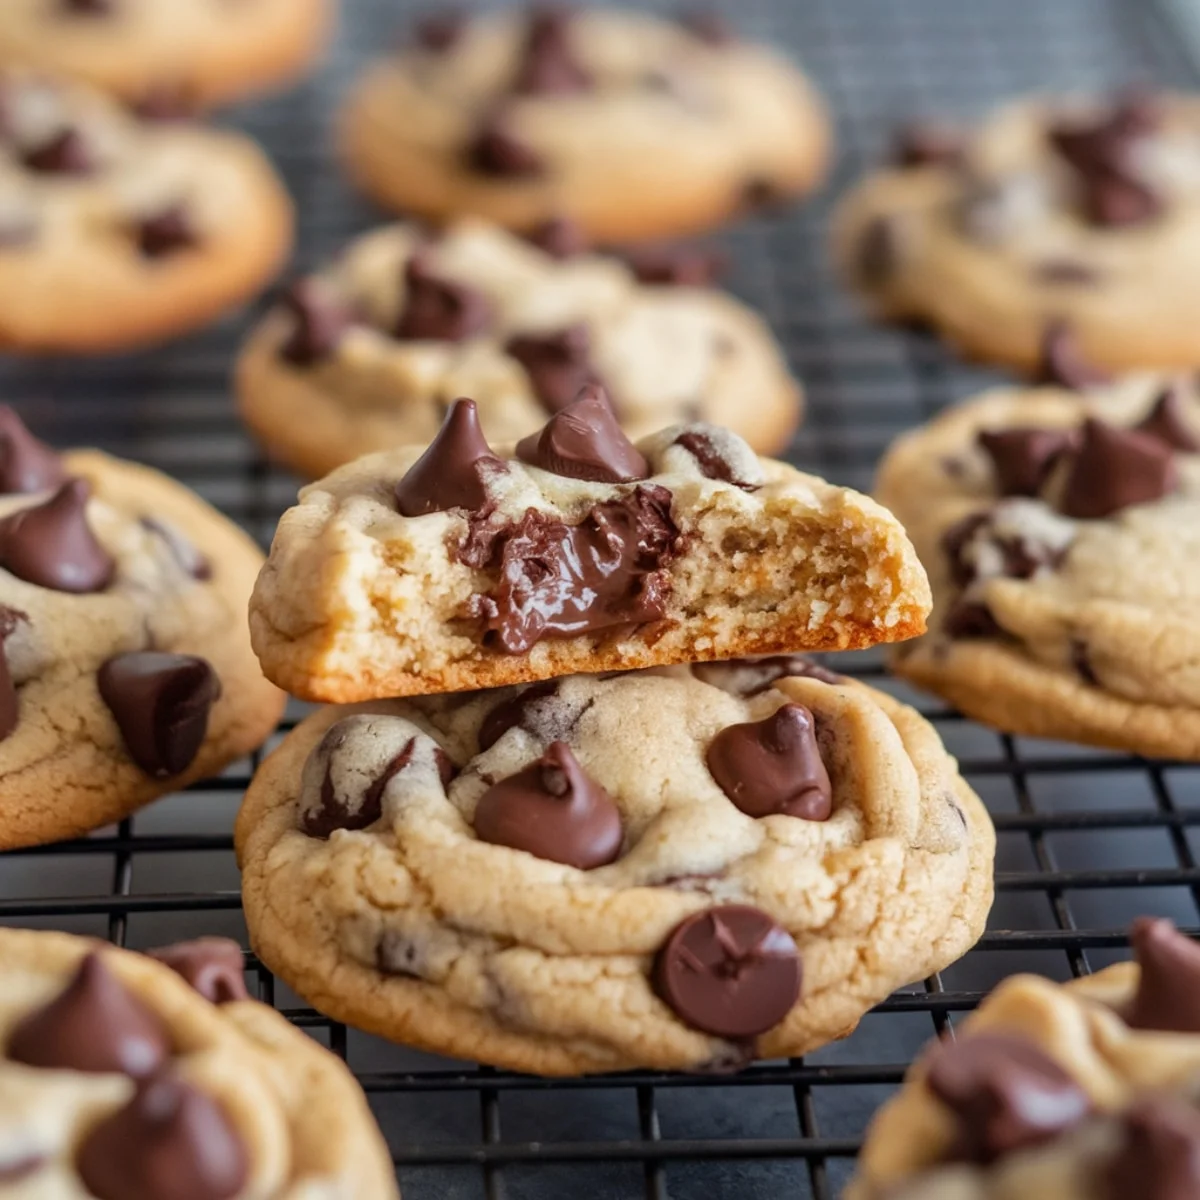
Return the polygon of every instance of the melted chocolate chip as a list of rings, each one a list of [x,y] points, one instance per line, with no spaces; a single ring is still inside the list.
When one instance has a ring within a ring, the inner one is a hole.
[[[689,452],[696,460],[701,472],[705,477],[731,484],[747,492],[758,491],[758,485],[736,477],[734,466],[720,452],[709,435],[701,431],[689,430],[677,437],[674,444],[679,445]]]
[[[482,121],[466,151],[467,161],[471,168],[484,175],[500,178],[521,178],[542,175],[546,166],[540,154],[520,138],[512,128],[510,119],[503,111],[490,114]]]
[[[100,1200],[229,1200],[241,1193],[249,1177],[249,1156],[227,1115],[216,1101],[178,1078],[165,1074],[142,1084],[128,1104],[92,1127],[77,1150],[76,1167],[89,1194]]]
[[[1200,945],[1179,931],[1166,919],[1140,918],[1132,924],[1130,938],[1140,970],[1138,987],[1125,1018],[1132,1028],[1185,1033],[1200,1033]]]
[[[24,1017],[11,1031],[5,1051],[9,1060],[36,1068],[97,1073],[120,1073],[139,1079],[154,1073],[171,1055],[171,1040],[161,1019],[108,970],[98,952],[86,956],[62,993],[48,1004]]]
[[[855,258],[855,274],[860,283],[866,286],[881,286],[889,283],[899,263],[899,237],[898,226],[895,218],[881,215],[873,218],[866,226],[859,241]]]
[[[429,12],[420,17],[414,25],[414,41],[422,49],[434,54],[444,54],[458,44],[466,31],[468,22],[465,14],[456,8],[448,11]]]
[[[537,399],[548,412],[556,413],[574,401],[585,386],[599,384],[599,380],[590,362],[590,333],[586,324],[578,323],[560,331],[546,335],[513,337],[504,345],[505,352],[518,361],[525,370]]]
[[[182,773],[192,764],[206,736],[211,708],[221,694],[220,681],[210,664],[201,657],[144,651],[118,655],[104,662],[96,675],[99,694],[112,714],[131,758],[145,773],[155,778],[167,778]]]
[[[832,786],[817,744],[814,718],[809,708],[790,702],[762,721],[730,726],[718,733],[708,748],[706,762],[715,780],[736,807],[755,819],[778,814],[816,821],[827,820],[832,810]]]
[[[678,243],[679,244],[646,245],[626,249],[621,255],[640,282],[647,285],[701,287],[707,287],[719,280],[726,270],[728,258],[718,249],[698,244]]]
[[[196,992],[211,1003],[218,1005],[248,999],[244,975],[244,958],[241,948],[233,940],[217,937],[202,937],[146,951],[148,956],[164,964],[186,981]]]
[[[681,538],[670,513],[671,495],[666,489],[655,485],[638,487],[624,497],[595,505],[574,527],[533,509],[485,543],[469,542],[458,552],[465,562],[498,570],[499,582],[489,595],[476,597],[472,610],[482,621],[486,641],[508,654],[523,654],[544,637],[571,637],[617,627],[639,626],[663,619],[671,584],[667,568],[678,552]]]
[[[96,168],[87,144],[80,132],[71,128],[65,128],[45,141],[24,151],[23,160],[28,169],[42,173],[86,176]]]
[[[109,586],[115,573],[115,563],[93,535],[86,519],[86,510],[90,487],[83,479],[69,479],[44,503],[19,510],[0,520],[0,567],[26,582],[57,591],[80,594],[100,592]]]
[[[184,204],[174,204],[142,220],[137,228],[137,242],[144,257],[155,259],[170,256],[181,250],[194,247],[199,240],[188,210]]]
[[[719,47],[730,45],[737,40],[732,28],[719,14],[710,9],[698,8],[681,14],[678,19],[680,25],[690,32],[699,40],[710,46]]]
[[[1138,1098],[1122,1118],[1124,1144],[1107,1166],[1103,1180],[1108,1200],[1129,1200],[1132,1196],[1144,1200],[1193,1200],[1200,1192],[1200,1115],[1193,1106],[1176,1097],[1151,1095]]]
[[[970,1162],[989,1163],[1013,1151],[1043,1143],[1076,1126],[1091,1111],[1087,1095],[1066,1071],[1031,1042],[1021,1037],[984,1033],[940,1045],[931,1057],[925,1083],[934,1096],[946,1105],[958,1123],[957,1140],[950,1156]]]
[[[580,256],[588,252],[591,247],[584,231],[578,223],[568,218],[559,216],[550,218],[529,229],[522,235],[526,241],[558,260],[565,260]]]
[[[213,578],[213,568],[210,560],[205,556],[175,527],[152,517],[143,516],[139,521],[142,527],[162,541],[181,570],[197,581],[207,581]]]
[[[1040,384],[1081,391],[1110,382],[1111,377],[1086,361],[1083,357],[1073,332],[1067,322],[1055,321],[1048,325],[1043,335],[1035,381]]]
[[[1000,496],[1037,496],[1058,459],[1079,442],[1074,430],[1024,428],[979,431],[977,442],[991,460]]]
[[[0,494],[30,494],[59,486],[66,478],[62,461],[56,452],[32,435],[14,410],[6,405],[0,405]]]
[[[714,1036],[734,1040],[758,1037],[782,1021],[800,996],[802,965],[796,944],[790,935],[765,913],[747,905],[724,905],[698,912],[678,925],[656,957],[653,978],[657,993],[688,1026]]]
[[[407,261],[404,274],[406,290],[405,305],[394,332],[395,337],[404,340],[431,340],[456,342],[482,333],[491,322],[491,309],[486,298],[473,288],[438,276],[430,267],[424,255],[417,253]]]
[[[558,689],[558,681],[552,679],[536,683],[507,700],[503,701],[488,713],[481,725],[478,736],[480,752],[488,750],[510,729],[522,726],[527,717],[529,709],[541,700],[554,696]]]
[[[623,834],[620,812],[604,788],[586,774],[565,742],[557,741],[549,746],[542,758],[521,771],[493,785],[478,801],[474,819],[475,831],[480,840],[529,852],[536,857],[586,870],[606,865],[619,858]]]
[[[697,663],[692,666],[693,675],[702,681],[748,698],[759,695],[771,689],[778,680],[790,677],[808,677],[833,685],[844,683],[846,678],[801,655],[781,655],[731,659],[706,663]],[[736,677],[745,674],[745,686],[729,687]]]
[[[590,386],[583,389],[576,400],[554,415],[540,432],[521,439],[515,452],[521,461],[563,477],[595,482],[613,483],[639,481],[649,477],[650,471],[648,462],[621,430],[606,395],[600,387]]]
[[[531,12],[523,50],[512,89],[518,95],[564,95],[589,91],[593,85],[591,75],[578,58],[571,43],[570,27],[572,22],[570,11],[549,4],[538,6]]]
[[[451,407],[441,428],[431,444],[396,485],[395,494],[399,512],[410,518],[459,507],[475,513],[488,503],[486,479],[488,474],[507,470],[505,464],[493,454],[482,433],[474,401],[460,397]]]
[[[1171,449],[1153,436],[1111,426],[1095,418],[1089,418],[1083,426],[1083,438],[1079,451],[1073,456],[1060,507],[1065,515],[1079,519],[1102,519],[1133,505],[1158,500],[1173,491],[1177,483],[1178,474]]]
[[[315,278],[297,280],[286,290],[281,303],[294,319],[293,330],[280,349],[281,356],[287,361],[299,366],[308,366],[327,358],[335,352],[345,332],[354,323],[350,311]]]
[[[933,166],[944,167],[957,167],[962,163],[965,145],[962,133],[957,129],[928,122],[917,122],[902,127],[896,134],[891,160],[898,166],[905,168],[916,168]]]
[[[994,638],[1003,636],[1004,631],[984,603],[959,599],[953,604],[946,614],[943,624],[943,630],[946,635],[952,638],[965,640]]]
[[[1139,432],[1155,438],[1174,449],[1190,453],[1200,452],[1200,437],[1194,424],[1187,415],[1182,393],[1178,386],[1172,385],[1164,389],[1148,414],[1135,428]]]

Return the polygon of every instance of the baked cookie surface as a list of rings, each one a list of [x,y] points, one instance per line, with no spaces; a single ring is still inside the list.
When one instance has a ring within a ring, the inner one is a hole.
[[[994,391],[950,411],[894,442],[880,467],[875,493],[903,522],[930,576],[935,601],[928,635],[895,654],[895,672],[949,700],[968,715],[1009,732],[1111,746],[1149,755],[1194,759],[1200,755],[1200,641],[1190,614],[1200,596],[1200,580],[1193,568],[1200,554],[1200,408],[1192,381],[1136,378],[1082,392],[1048,389]]]
[[[375,450],[432,440],[455,397],[474,397],[484,432],[494,442],[514,441],[536,430],[588,382],[603,381],[625,430],[635,439],[679,421],[708,421],[727,426],[764,454],[784,448],[800,416],[800,390],[764,322],[736,299],[707,286],[713,267],[711,251],[672,246],[633,254],[629,259],[592,253],[568,223],[556,220],[542,231],[540,246],[480,221],[464,220],[434,239],[412,224],[386,227],[357,240],[328,269],[297,284],[251,336],[238,361],[237,382],[242,416],[277,457],[313,477]]]
[[[599,676],[573,676],[529,687],[325,709],[302,724],[263,765],[248,792],[235,830],[248,926],[259,957],[321,1011],[383,1036],[446,1054],[549,1075],[626,1069],[733,1069],[754,1059],[800,1054],[850,1032],[864,1013],[896,987],[951,963],[978,939],[991,900],[994,836],[986,813],[925,720],[895,700],[793,657]]]
[[[969,355],[1028,368],[1035,363],[1044,326],[1057,319],[1070,321],[1088,358],[1109,369],[1194,367],[1200,354],[1193,332],[1200,309],[1200,286],[1194,285],[1200,263],[1200,104],[1185,96],[1127,95],[1114,101],[1033,99],[1002,108],[970,133],[931,126],[909,130],[898,142],[895,164],[869,177],[842,202],[834,227],[834,245],[844,275],[880,318],[926,322]]]
[[[60,457],[32,439],[11,410],[0,409],[0,799],[0,849],[73,837],[117,820],[159,796],[215,773],[265,740],[282,711],[284,697],[261,676],[246,630],[245,607],[263,556],[248,537],[187,489],[152,470],[92,451],[73,451]]]
[[[0,928],[0,1180],[7,1195],[112,1200],[152,1196],[159,1200],[394,1200],[398,1196],[391,1161],[363,1095],[343,1063],[276,1013],[246,995],[239,947],[223,939],[201,939],[141,955],[68,934]]]
[[[472,212],[520,230],[560,214],[574,218],[595,238],[620,241],[681,235],[712,227],[766,200],[783,200],[808,190],[823,173],[829,153],[830,127],[822,102],[798,70],[766,49],[739,41],[714,22],[688,24],[624,10],[536,8],[469,20],[435,16],[418,26],[411,44],[371,67],[353,91],[339,120],[343,155],[356,182],[387,207],[440,219]]]
[[[148,121],[131,114],[106,97],[83,86],[6,69],[0,77],[0,345],[15,350],[97,352],[129,348],[163,339],[202,325],[255,292],[274,274],[290,247],[293,220],[290,200],[263,153],[245,137],[185,123]]]

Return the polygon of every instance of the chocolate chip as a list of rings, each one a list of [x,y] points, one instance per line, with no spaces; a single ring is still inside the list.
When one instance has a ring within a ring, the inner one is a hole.
[[[691,454],[705,477],[731,484],[747,492],[757,491],[759,485],[737,478],[734,465],[722,455],[709,435],[699,430],[688,430],[677,437],[674,444],[679,445]]]
[[[169,256],[183,249],[194,247],[199,239],[186,206],[182,204],[173,204],[142,220],[137,228],[136,234],[140,252],[147,258],[155,259]]]
[[[504,346],[505,352],[518,361],[525,370],[537,399],[548,412],[556,413],[574,401],[582,389],[590,384],[598,384],[599,380],[590,362],[590,333],[586,324],[578,323],[548,335],[512,337]]]
[[[962,132],[951,127],[927,122],[915,122],[902,127],[896,133],[891,161],[902,168],[943,167],[955,167],[961,164],[964,156],[965,144]]]
[[[623,835],[620,812],[606,790],[586,774],[565,742],[555,741],[540,759],[516,774],[496,783],[479,799],[474,818],[475,834],[483,841],[522,850],[539,858],[587,870],[609,864],[619,857]]]
[[[801,704],[787,703],[765,720],[730,726],[718,733],[707,750],[706,763],[715,780],[736,807],[755,819],[778,814],[816,821],[827,820],[832,810],[832,790],[829,777],[819,752],[812,712]]]
[[[1086,643],[1078,639],[1072,639],[1070,646],[1070,657],[1072,665],[1077,673],[1084,682],[1090,686],[1099,686],[1099,681],[1091,664]]]
[[[233,940],[217,937],[203,937],[147,951],[148,956],[164,964],[186,981],[197,993],[210,1002],[217,1005],[248,999],[244,975],[244,958],[240,947]]]
[[[845,678],[801,655],[780,655],[729,659],[722,661],[693,664],[692,673],[701,681],[745,697],[752,697],[770,690],[778,680],[790,677],[808,677],[833,685],[844,683]]]
[[[546,4],[535,7],[530,14],[525,40],[512,89],[518,95],[567,95],[591,90],[593,83],[590,73],[579,60],[571,43],[570,28],[572,21],[570,12],[555,5]]]
[[[529,229],[522,235],[526,241],[532,244],[558,260],[567,260],[587,253],[590,247],[586,234],[578,223],[568,218],[559,216],[550,218]]]
[[[1079,348],[1073,331],[1065,321],[1053,321],[1047,325],[1043,335],[1035,377],[1035,383],[1080,391],[1111,382],[1111,377],[1086,361]]]
[[[881,286],[890,282],[899,263],[899,233],[896,219],[888,216],[876,216],[869,221],[864,229],[858,244],[855,260],[855,275],[859,282],[866,286]]]
[[[0,567],[26,582],[57,591],[79,594],[101,592],[109,586],[115,574],[115,563],[93,535],[86,519],[86,509],[91,487],[83,479],[69,479],[44,503],[19,510],[0,520]]]
[[[1144,1200],[1193,1200],[1200,1192],[1200,1113],[1183,1099],[1165,1095],[1150,1095],[1137,1098],[1122,1118],[1123,1146],[1105,1168],[1103,1182],[1108,1200],[1129,1200],[1132,1196]]]
[[[940,1045],[931,1056],[925,1082],[932,1094],[946,1106],[958,1125],[957,1140],[950,1154],[954,1159],[987,1164],[1013,1151],[1043,1143],[1078,1125],[1091,1111],[1086,1093],[1066,1071],[1031,1042],[1021,1037],[984,1033]]]
[[[66,478],[62,460],[50,447],[33,436],[13,409],[6,405],[0,405],[0,494],[30,494],[59,486]]]
[[[131,758],[147,774],[157,779],[178,775],[191,766],[206,736],[210,711],[221,692],[220,681],[210,664],[201,657],[148,651],[121,654],[104,661],[96,676],[101,698],[112,714]]]
[[[997,430],[981,430],[977,436],[977,442],[991,460],[999,494],[1003,496],[1037,496],[1058,459],[1079,442],[1074,430],[1023,428],[1009,428]]]
[[[735,42],[737,38],[727,21],[713,10],[700,8],[681,13],[678,19],[679,24],[698,39],[708,45],[715,47],[727,46]]]
[[[995,638],[1003,635],[1004,631],[984,603],[958,599],[947,612],[943,624],[943,633],[952,638],[966,640]]]
[[[648,462],[621,430],[604,390],[594,385],[583,388],[575,401],[554,415],[539,433],[530,435],[517,443],[516,454],[521,461],[556,475],[593,482],[616,483],[643,480],[651,475]]]
[[[490,711],[482,722],[478,736],[480,752],[488,750],[509,730],[523,725],[531,708],[541,700],[554,696],[558,690],[558,681],[553,679],[536,683],[507,700],[503,701]]]
[[[440,277],[431,268],[424,254],[418,252],[407,261],[404,274],[406,290],[405,305],[393,335],[402,340],[431,340],[456,342],[482,333],[491,322],[491,308],[485,296],[469,286]]]
[[[574,527],[532,508],[492,540],[488,565],[499,571],[499,583],[489,595],[476,597],[471,610],[481,621],[486,642],[509,654],[523,654],[544,637],[572,637],[621,626],[641,626],[664,618],[672,580],[667,569],[682,545],[679,532],[671,516],[671,495],[664,487],[641,485],[625,496],[593,506]]]
[[[79,130],[67,127],[45,141],[24,151],[23,162],[31,170],[43,173],[71,175],[88,175],[96,168],[88,145]]]
[[[1103,278],[1102,274],[1096,267],[1077,260],[1064,258],[1054,258],[1040,261],[1031,268],[1031,274],[1036,281],[1044,284],[1079,287],[1092,287],[1098,284]]]
[[[1178,474],[1171,449],[1155,438],[1144,433],[1114,427],[1093,417],[1084,423],[1082,445],[1072,459],[1060,507],[1065,515],[1079,519],[1102,519],[1133,505],[1158,500],[1173,491],[1177,484]]]
[[[458,44],[466,31],[468,23],[466,16],[462,11],[454,9],[447,11],[430,12],[421,16],[414,24],[414,41],[420,48],[434,54],[444,54]]]
[[[501,178],[521,178],[541,175],[545,169],[545,162],[539,153],[520,138],[512,129],[511,118],[503,112],[494,112],[483,119],[466,151],[468,165],[481,174]]]
[[[764,912],[744,905],[722,905],[693,914],[676,927],[656,957],[653,979],[658,994],[687,1025],[705,1033],[732,1040],[752,1038],[770,1030],[786,1017],[801,994],[802,965],[794,939]]]
[[[171,1055],[171,1039],[161,1019],[107,969],[99,952],[86,956],[64,990],[52,1002],[20,1019],[9,1035],[6,1051],[9,1060],[37,1068],[95,1073],[120,1073],[139,1079],[153,1074]]]
[[[142,527],[162,541],[177,564],[184,572],[197,581],[207,581],[212,579],[214,574],[211,562],[175,527],[152,517],[143,516],[138,520]]]
[[[1191,453],[1200,452],[1200,440],[1195,425],[1187,415],[1181,389],[1176,385],[1170,385],[1162,391],[1149,413],[1135,428],[1139,432],[1155,438],[1174,449]]]
[[[281,357],[297,366],[308,366],[327,358],[335,352],[345,333],[354,321],[349,309],[319,281],[313,278],[297,280],[287,290],[281,300],[282,306],[292,315],[294,322],[293,330],[280,349]]]
[[[1140,971],[1138,987],[1125,1018],[1132,1028],[1184,1033],[1200,1033],[1200,945],[1176,929],[1169,920],[1143,917],[1132,923],[1130,938]]]
[[[404,516],[411,517],[463,507],[472,512],[482,509],[489,501],[486,479],[489,474],[507,471],[505,464],[493,454],[482,433],[474,400],[460,398],[454,402],[441,428],[431,444],[396,485],[395,494],[399,511]]]
[[[994,553],[989,555],[988,575],[1019,579],[1030,579],[1040,568],[1057,566],[1065,553],[1065,547],[1039,540],[1032,536],[1000,532],[996,526],[996,510],[968,515],[947,529],[941,538],[941,546],[950,563],[952,578],[957,586],[964,589],[980,578],[979,555],[969,555],[967,550],[983,539],[1000,556],[997,570]]]
[[[76,1169],[89,1194],[101,1200],[230,1200],[242,1192],[250,1173],[248,1154],[227,1114],[216,1101],[173,1075],[165,1074],[141,1084],[128,1104],[92,1127],[77,1150]]]
[[[785,206],[792,198],[780,183],[767,178],[753,178],[741,183],[734,207],[748,212],[766,215]]]
[[[621,256],[641,283],[648,285],[667,286],[709,287],[723,275],[727,267],[727,256],[717,248],[691,243],[676,243],[632,247],[623,251]]]

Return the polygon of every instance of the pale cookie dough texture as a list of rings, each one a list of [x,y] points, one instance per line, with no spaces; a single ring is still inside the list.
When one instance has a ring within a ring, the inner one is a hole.
[[[970,132],[935,126],[915,127],[900,137],[892,165],[870,176],[843,201],[835,222],[834,247],[844,275],[880,318],[927,323],[969,355],[1030,369],[1036,362],[1043,330],[1053,320],[1069,321],[1087,358],[1111,370],[1200,366],[1200,345],[1194,333],[1200,314],[1200,103],[1191,97],[1131,95],[1113,101],[1035,98],[1003,108]]]
[[[23,429],[14,433],[12,412],[3,409],[0,433],[4,467],[0,472],[0,844],[0,850],[77,836],[126,816],[157,797],[215,773],[265,740],[282,711],[284,697],[261,676],[246,630],[245,607],[263,556],[249,538],[187,489],[152,470],[87,450],[31,463]],[[22,478],[11,473],[14,460],[29,468]]]
[[[319,53],[330,31],[335,0],[19,0],[5,0],[0,9],[0,61],[75,78],[118,96],[129,103],[153,106],[164,100],[191,109],[208,108],[284,82],[299,74]]]
[[[6,1196],[71,1200],[154,1197],[158,1200],[399,1200],[389,1155],[361,1091],[343,1063],[268,1007],[247,997],[237,945],[220,939],[204,939],[153,952],[172,965],[95,941],[60,933],[0,929],[0,1188]]]
[[[301,725],[266,762],[249,788],[236,830],[248,928],[259,957],[319,1010],[382,1036],[447,1054],[551,1076],[632,1068],[730,1070],[755,1059],[801,1054],[852,1031],[863,1014],[893,989],[954,962],[979,938],[990,903],[994,836],[987,815],[924,719],[887,696],[792,658],[563,679],[533,687],[325,709]]]
[[[595,238],[617,241],[676,236],[710,228],[764,203],[789,199],[810,189],[823,174],[830,153],[830,129],[823,103],[798,69],[765,48],[740,41],[714,22],[687,24],[625,10],[543,11],[461,20],[437,17],[420,24],[411,43],[371,67],[352,92],[339,121],[343,155],[354,178],[371,196],[390,208],[440,219],[473,212],[519,230],[559,214],[574,218]]]
[[[1185,1200],[1200,1192],[1200,947],[1163,920],[1142,917],[1131,932],[1137,959],[1062,985],[1031,975],[1014,976],[999,986],[956,1033],[956,1041],[931,1048],[911,1070],[902,1090],[874,1119],[845,1200]]]
[[[186,123],[144,120],[85,87],[14,70],[0,71],[0,346],[16,350],[99,352],[148,344],[200,326],[252,295],[271,278],[290,248],[293,220],[290,200],[263,153],[246,137]]]
[[[947,699],[967,715],[1008,732],[1096,744],[1154,756],[1200,759],[1200,637],[1192,616],[1200,599],[1200,413],[1193,382],[1138,378],[1081,393],[1050,389],[994,391],[956,408],[894,442],[880,468],[875,494],[904,524],[930,577],[935,602],[928,635],[895,653],[895,672]]]
[[[301,491],[299,504],[284,514],[250,604],[252,641],[268,677],[301,698],[340,702],[500,685],[583,671],[620,670],[754,654],[861,647],[921,633],[929,603],[928,580],[897,521],[871,500],[752,453],[741,439],[712,425],[674,426],[631,445],[595,397],[564,409],[540,433],[494,455],[481,438],[470,401],[457,402],[434,444],[369,455]]]
[[[312,478],[375,450],[432,440],[452,400],[465,395],[476,399],[484,432],[492,441],[511,442],[532,432],[589,380],[603,380],[626,432],[635,439],[679,421],[709,421],[729,427],[759,452],[773,453],[785,447],[799,419],[801,393],[764,321],[739,302],[711,287],[639,282],[636,267],[613,255],[584,252],[562,257],[486,223],[464,219],[435,240],[413,225],[393,225],[360,238],[323,272],[300,283],[253,332],[237,364],[237,388],[243,418],[275,456]],[[440,322],[416,324],[412,317],[436,288],[455,305]],[[669,270],[675,253],[686,270],[688,250],[666,251],[662,264]]]

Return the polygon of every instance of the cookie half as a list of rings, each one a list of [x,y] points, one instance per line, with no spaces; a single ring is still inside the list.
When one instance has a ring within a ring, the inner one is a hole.
[[[1002,109],[972,132],[929,126],[909,129],[898,139],[893,164],[871,176],[844,200],[835,220],[834,243],[843,274],[879,317],[890,320],[926,322],[969,355],[1030,369],[1035,363],[1043,330],[1049,321],[1068,319],[1088,356],[1109,369],[1195,367],[1200,361],[1194,330],[1200,311],[1200,218],[1200,103],[1188,96],[1130,94],[1113,100],[1043,99],[1024,101]]]
[[[302,490],[299,504],[284,514],[251,602],[251,638],[268,677],[302,698],[342,702],[499,685],[585,671],[618,670],[749,654],[857,647],[907,638],[923,630],[929,599],[925,576],[899,524],[873,501],[777,462],[760,459],[729,431],[703,424],[676,426],[633,444],[622,434],[601,389],[590,388],[534,435],[494,453],[481,435],[474,402],[456,401],[434,443],[371,455]]]
[[[455,397],[475,397],[484,433],[497,442],[513,441],[535,431],[589,382],[603,381],[624,429],[635,439],[679,421],[709,421],[729,427],[762,453],[783,449],[799,420],[801,393],[765,323],[740,302],[708,286],[715,266],[711,250],[673,245],[636,252],[624,258],[590,252],[579,231],[560,219],[538,231],[532,243],[481,221],[464,220],[434,239],[415,225],[388,226],[358,240],[325,270],[296,284],[250,337],[238,361],[237,384],[242,416],[273,454],[307,475],[316,477],[374,450],[432,440]]]
[[[895,672],[947,699],[967,715],[1008,732],[1092,743],[1154,756],[1200,758],[1200,640],[1190,615],[1200,595],[1200,480],[1200,405],[1193,380],[1136,379],[1080,393],[1057,389],[997,390],[952,410],[894,443],[880,467],[875,493],[903,522],[931,579],[935,599],[929,634],[895,655]]]
[[[285,698],[262,677],[251,649],[243,613],[263,556],[248,537],[187,489],[152,470],[92,451],[73,451],[60,458],[29,436],[10,409],[0,409],[0,834],[2,849],[74,837],[123,817],[156,798],[218,771],[265,740],[281,714]]]
[[[715,226],[766,202],[784,200],[810,190],[826,169],[831,135],[824,105],[799,70],[763,47],[745,43],[715,23],[676,23],[634,11],[540,7],[468,20],[436,15],[417,27],[411,44],[370,67],[348,99],[339,124],[343,155],[353,177],[370,195],[391,209],[442,219],[472,212],[521,230],[561,213],[579,222],[593,237],[617,241],[676,236]]]
[[[991,899],[994,838],[986,813],[927,723],[912,710],[867,687],[787,658],[603,676],[574,676],[525,688],[325,709],[302,724],[264,764],[247,793],[236,834],[248,927],[259,957],[319,1010],[375,1033],[438,1052],[551,1076],[623,1069],[732,1069],[753,1060],[801,1054],[852,1031],[862,1015],[894,989],[954,961],[979,937]]]
[[[912,1069],[902,1090],[874,1119],[846,1200],[1117,1200],[1118,1196],[1184,1197],[1200,1193],[1200,947],[1165,920],[1141,918],[1130,933],[1137,959],[1061,985],[1030,975],[1015,976],[1000,985],[950,1042],[932,1047]]]
[[[0,928],[0,1179],[23,1194],[180,1197],[196,1200],[226,1200],[249,1195],[274,1200],[313,1194],[335,1200],[395,1200],[398,1196],[389,1154],[361,1091],[343,1063],[269,1007],[248,998],[237,943],[209,938],[164,948],[149,957],[62,933]]]
[[[196,125],[143,120],[85,87],[8,69],[0,77],[0,345],[17,350],[99,352],[145,345],[200,326],[257,292],[273,275],[290,248],[293,221],[290,200],[263,153],[245,137]]]

